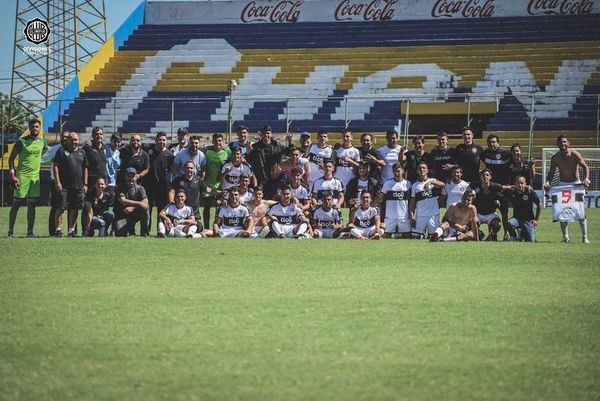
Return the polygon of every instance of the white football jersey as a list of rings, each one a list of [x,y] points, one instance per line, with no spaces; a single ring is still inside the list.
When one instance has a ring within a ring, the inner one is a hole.
[[[309,164],[309,184],[311,184],[324,175],[323,170],[319,167],[318,163],[326,161],[332,159],[333,153],[333,148],[329,146],[323,148],[319,148],[317,144],[312,144],[310,148],[308,156]]]
[[[330,180],[325,180],[323,176],[314,182],[312,186],[311,195],[312,197],[316,197],[319,203],[321,202],[322,193],[326,191],[332,191],[334,203],[337,203],[339,198],[339,194],[344,192],[345,188],[341,181],[333,176]]]
[[[345,156],[357,162],[361,161],[360,155],[360,151],[354,147],[351,147],[347,149],[341,147],[335,151],[336,155],[336,163],[335,172],[334,176],[341,181],[345,188],[349,181],[356,176],[354,168],[346,161],[342,159]]]
[[[171,204],[164,208],[167,215],[172,222],[175,220],[184,220],[194,215],[193,209],[189,206],[186,205],[181,208],[177,208],[176,204]]]
[[[386,218],[391,218],[404,220],[408,219],[408,203],[411,193],[411,184],[407,180],[397,181],[394,178],[389,180],[385,181],[381,189],[384,196],[383,198],[385,203],[385,214]]]
[[[245,219],[250,215],[248,208],[241,204],[234,208],[227,206],[221,207],[219,210],[218,217],[223,220],[223,226],[230,227],[243,227]]]
[[[303,213],[302,209],[299,208],[296,204],[292,202],[289,206],[284,206],[280,203],[277,203],[272,206],[267,214],[270,216],[276,217],[280,224],[287,224],[285,225],[298,224],[299,222],[299,218]]]
[[[365,210],[361,207],[358,208],[354,215],[354,219],[353,224],[358,228],[367,228],[371,227],[375,225],[375,217],[379,214],[379,210],[375,207],[372,206]]]
[[[341,212],[337,209],[332,207],[329,211],[325,211],[322,207],[318,207],[313,213],[313,219],[321,224],[323,228],[333,228],[333,224],[342,221]]]
[[[412,186],[411,197],[414,197],[416,201],[416,216],[430,216],[439,215],[439,211],[438,198],[441,193],[441,188],[435,187],[431,185],[425,185],[425,182],[421,181],[416,181]]]
[[[393,179],[393,170],[392,168],[395,163],[399,162],[399,157],[401,146],[397,146],[396,148],[392,149],[386,145],[378,149],[379,153],[384,160],[386,164],[381,170],[381,180],[384,182],[389,179]]]
[[[446,184],[444,191],[447,196],[446,205],[447,209],[453,204],[460,202],[464,193],[467,189],[470,184],[463,180],[462,179],[459,183],[455,183],[452,181]]]
[[[251,176],[253,175],[253,171],[249,165],[245,163],[241,163],[237,168],[233,163],[229,162],[225,163],[221,169],[221,173],[224,173],[228,169],[232,168],[228,173],[223,179],[221,186],[222,190],[228,190],[231,188],[239,186],[240,182],[240,175],[245,174]]]

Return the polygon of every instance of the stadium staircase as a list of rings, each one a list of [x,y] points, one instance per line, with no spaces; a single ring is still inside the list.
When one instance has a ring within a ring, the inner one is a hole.
[[[506,147],[515,140],[527,146],[531,116],[536,117],[534,155],[544,146],[552,146],[556,133],[566,131],[582,146],[594,145],[598,99],[584,95],[600,93],[600,14],[574,18],[558,16],[455,20],[276,24],[253,25],[234,24],[190,25],[140,25],[117,50],[75,100],[62,113],[61,119],[73,130],[90,133],[93,126],[103,126],[108,133],[115,124],[119,132],[150,134],[184,126],[194,133],[226,132],[229,97],[228,82],[233,79],[240,83],[234,93],[233,117],[237,124],[245,124],[254,131],[264,124],[270,124],[276,132],[284,132],[286,115],[292,120],[290,131],[295,132],[326,130],[339,133],[347,120],[356,131],[382,132],[395,126],[410,108],[411,134],[432,133],[442,128],[456,134],[469,112],[479,133],[499,132]],[[420,94],[408,104],[400,100],[404,95]],[[532,105],[531,91],[543,91]],[[470,111],[462,96],[467,94],[471,100]],[[48,131],[59,131],[59,120]],[[347,104],[341,98],[351,96]]]

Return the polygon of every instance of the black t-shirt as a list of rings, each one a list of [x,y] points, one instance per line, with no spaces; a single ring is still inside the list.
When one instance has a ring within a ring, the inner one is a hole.
[[[511,192],[511,202],[513,206],[513,215],[517,220],[526,221],[530,221],[534,219],[533,206],[540,203],[539,197],[530,187],[523,192],[519,192],[515,190]]]
[[[405,164],[406,178],[409,182],[413,182],[417,181],[418,177],[417,171],[417,167],[421,162],[425,162],[430,170],[433,168],[433,158],[429,153],[425,152],[420,156],[413,150],[406,152],[405,156],[406,156]]]
[[[480,145],[474,144],[469,145],[461,144],[455,148],[456,153],[455,154],[456,160],[458,164],[463,170],[463,180],[470,182],[480,182],[479,172],[481,156],[484,150]]]
[[[521,175],[525,177],[528,185],[532,185],[532,178],[531,173],[528,162],[515,162],[512,158],[509,164],[510,182],[511,184],[515,182],[517,176]]]
[[[150,166],[148,175],[144,176],[143,185],[148,188],[168,190],[169,184],[167,180],[167,175],[170,171],[174,158],[172,151],[167,149],[163,151],[159,151],[155,149],[154,144],[146,150],[149,156],[149,164]]]
[[[511,158],[510,153],[504,149],[499,148],[494,151],[488,148],[483,151],[482,155],[483,161],[486,166],[492,173],[492,179],[496,182],[503,184],[510,184],[510,170],[509,165]]]
[[[69,152],[63,148],[59,149],[54,158],[54,165],[58,168],[61,184],[63,189],[74,190],[83,190],[83,176],[84,170],[88,165],[88,160],[85,152],[80,148],[73,152]]]
[[[124,184],[124,179],[127,168],[134,167],[138,173],[144,170],[149,169],[150,166],[149,161],[149,157],[146,151],[141,148],[140,152],[134,155],[131,146],[127,145],[120,150],[120,157],[121,163],[119,171],[119,175],[118,179],[120,183]]]
[[[254,142],[252,151],[246,156],[247,161],[249,162],[257,178],[258,184],[264,184],[268,179],[269,181],[272,167],[284,152],[289,148],[275,141],[273,141],[267,145],[259,141],[255,143]]]
[[[495,183],[491,183],[487,189],[483,188],[480,182],[472,182],[469,186],[475,193],[475,198],[474,203],[477,209],[478,214],[485,215],[495,212],[499,205],[498,202],[502,197],[502,185]]]
[[[82,148],[85,152],[89,163],[88,167],[89,185],[93,186],[98,178],[107,178],[107,161],[104,144],[100,149],[93,146],[86,144]]]
[[[114,208],[116,213],[121,212],[124,208],[118,200],[124,198],[128,200],[137,201],[141,201],[147,198],[146,190],[141,185],[135,184],[133,186],[125,188],[119,190],[116,196],[114,203]]]
[[[186,194],[186,204],[191,207],[195,213],[197,213],[200,205],[200,198],[202,194],[206,193],[208,189],[205,183],[198,177],[194,176],[191,180],[187,180],[184,176],[177,176],[171,183],[171,188],[177,193],[178,190],[183,189]]]
[[[373,147],[366,151],[361,147],[357,148],[360,152],[361,160],[365,161],[365,157],[368,155],[372,155],[376,160],[382,160],[382,158],[378,151]],[[380,179],[381,173],[380,167],[374,164],[369,162],[370,169],[369,172],[369,176],[378,180]]]
[[[451,179],[451,170],[445,170],[441,167],[446,164],[456,164],[455,149],[451,148],[447,148],[446,150],[442,150],[437,147],[431,150],[431,155],[433,166],[433,171],[429,175],[432,177],[444,182],[446,182]]]
[[[98,196],[95,189],[94,189],[86,193],[85,200],[91,204],[94,216],[100,216],[106,211],[113,205],[113,197],[108,190],[104,190],[101,199]]]

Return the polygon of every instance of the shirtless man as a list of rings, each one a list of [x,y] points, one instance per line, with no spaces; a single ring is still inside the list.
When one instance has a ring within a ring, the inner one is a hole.
[[[442,223],[435,231],[430,238],[430,242],[439,241],[468,241],[470,240],[479,241],[477,222],[477,208],[472,204],[475,196],[472,191],[465,191],[462,196],[461,201],[451,206],[447,211],[443,218]]]
[[[254,227],[254,232],[249,236],[252,238],[264,238],[270,231],[268,224],[268,219],[266,215],[270,207],[276,203],[276,201],[263,199],[264,193],[262,186],[258,185],[254,190],[254,195],[252,201],[246,205],[250,212],[250,218],[252,219],[252,223]]]
[[[301,175],[302,183],[306,186],[308,186],[309,168],[309,164],[307,159],[303,158],[300,148],[295,147],[290,150],[289,154],[289,158],[281,164],[281,167],[288,177],[292,177],[292,170],[295,169],[299,170],[303,174]]]
[[[558,152],[552,156],[550,167],[544,187],[547,192],[550,189],[552,180],[558,167],[559,173],[559,186],[577,185],[582,184],[584,188],[588,188],[590,185],[589,175],[590,177],[590,170],[579,152],[570,148],[570,142],[566,135],[558,135],[557,140]],[[582,243],[590,244],[587,231],[587,219],[579,220],[582,233]],[[568,222],[560,222],[563,238],[562,242],[569,242],[568,226]],[[579,166],[583,169],[585,177],[582,182],[579,174]]]

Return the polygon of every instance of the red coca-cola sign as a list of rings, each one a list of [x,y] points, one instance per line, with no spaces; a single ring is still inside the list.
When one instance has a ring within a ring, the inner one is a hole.
[[[361,19],[367,21],[388,21],[393,19],[395,10],[394,6],[399,0],[373,0],[369,2],[353,2],[350,0],[342,0],[338,5],[333,16],[337,21]]]
[[[244,8],[240,16],[241,21],[245,23],[254,22],[287,23],[297,22],[300,17],[301,7],[303,3],[303,0],[290,1],[288,0],[282,0],[275,4],[259,4],[255,1],[250,1]]]
[[[592,13],[594,5],[594,1],[588,0],[581,0],[577,1],[569,0],[530,0],[528,6],[527,10],[530,15],[537,15],[541,14],[550,15],[588,15]]]
[[[481,18],[488,18],[494,16],[495,7],[494,0],[463,0],[457,1],[441,0],[437,0],[432,9],[431,14],[433,18],[450,17]]]

